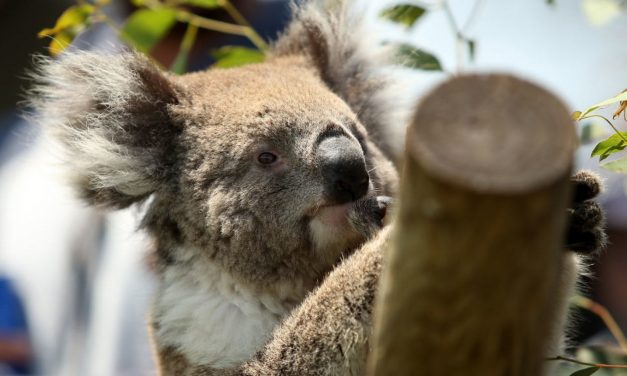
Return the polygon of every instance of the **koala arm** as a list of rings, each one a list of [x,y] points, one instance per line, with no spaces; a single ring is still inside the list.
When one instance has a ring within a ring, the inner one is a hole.
[[[327,375],[362,374],[368,352],[368,342],[372,327],[372,310],[375,293],[382,265],[382,258],[390,238],[391,226],[387,226],[372,239],[331,273],[319,288],[310,295],[275,332],[268,344],[251,360],[238,369],[234,374],[266,376],[287,375]],[[601,190],[600,179],[593,174],[583,171],[572,176],[575,192],[573,205],[569,212],[570,220],[565,248],[580,254],[597,253],[605,245],[604,220],[599,204],[592,200]],[[552,313],[554,322],[550,336],[553,340],[545,351],[550,355],[559,353],[562,344],[564,324],[567,317],[567,299],[573,292],[577,271],[575,255],[565,254],[560,288],[557,292],[555,309]],[[367,228],[364,224],[356,228]],[[359,215],[361,219],[369,216]],[[353,219],[354,224],[361,223]]]
[[[384,251],[389,243],[392,226],[387,226],[377,233],[373,238],[340,264],[275,331],[271,339],[252,359],[236,369],[196,371],[193,376],[219,375],[224,376],[348,375],[362,374],[367,358],[372,327],[372,312],[375,293],[381,271]],[[572,207],[569,211],[570,221],[565,249],[581,254],[595,253],[604,246],[603,215],[597,203],[591,200],[600,192],[601,184],[596,175],[586,172],[579,172],[572,177],[575,193]],[[576,256],[565,253],[560,288],[557,292],[554,310],[551,314],[554,324],[549,335],[552,339],[546,351],[548,355],[558,354],[562,346],[563,330],[567,315],[567,297],[572,294],[577,274]],[[355,207],[351,221],[357,230],[368,236],[378,229],[378,223],[363,219],[374,217],[366,214],[374,212],[390,199],[381,197],[374,201],[364,201]]]
[[[272,338],[264,348],[250,361],[244,364],[235,374],[240,375],[330,375],[359,374],[364,366],[368,351],[368,342],[371,332],[373,302],[382,264],[382,255],[390,237],[391,228],[387,226],[370,241],[340,264],[325,280],[283,323],[274,333]]]

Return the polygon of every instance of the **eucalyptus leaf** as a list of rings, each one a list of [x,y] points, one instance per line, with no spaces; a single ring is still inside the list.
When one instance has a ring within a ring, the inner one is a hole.
[[[213,66],[219,68],[230,68],[253,63],[263,62],[265,59],[264,53],[256,49],[238,46],[225,46],[211,52],[211,54],[216,60]]]
[[[50,54],[56,56],[69,46],[77,35],[89,26],[91,16],[94,10],[93,6],[89,4],[71,6],[65,10],[57,20],[53,28],[47,28],[42,30],[38,33],[38,37],[42,38],[47,37],[52,37],[49,47]]]
[[[575,120],[579,120],[583,118],[592,112],[601,107],[616,103],[623,101],[627,101],[627,92],[623,92],[613,97],[608,99],[591,106],[581,113],[578,119]]]
[[[51,36],[71,28],[84,24],[88,18],[94,11],[94,7],[88,3],[84,5],[78,5],[72,6],[65,10],[57,20],[55,26],[52,28],[47,28],[40,31],[38,35],[40,37]]]
[[[153,9],[140,9],[134,12],[128,19],[123,27],[121,36],[127,42],[132,45],[138,50],[146,53],[159,42],[176,23],[176,10],[164,7]]]
[[[620,159],[602,164],[600,166],[611,171],[619,173],[627,173],[627,157]]]
[[[397,62],[410,68],[429,71],[442,71],[441,65],[438,59],[433,55],[423,50],[408,44],[401,44],[396,46],[396,58]]]
[[[589,376],[595,373],[599,370],[599,367],[596,367],[592,366],[594,367],[590,367],[582,369],[581,369],[571,374],[570,376]]]
[[[69,33],[65,32],[61,32],[56,34],[49,44],[48,49],[51,56],[57,56],[67,48],[68,48],[74,39],[76,35]]]
[[[598,143],[593,150],[591,154],[591,157],[599,156],[601,161],[605,159],[612,154],[624,150],[627,146],[627,142],[624,140],[627,139],[627,132],[621,132],[621,134],[614,134],[605,140]]]
[[[424,8],[411,4],[399,4],[383,10],[380,15],[381,17],[397,23],[403,24],[407,27],[413,26],[418,19],[423,16],[426,11]]]

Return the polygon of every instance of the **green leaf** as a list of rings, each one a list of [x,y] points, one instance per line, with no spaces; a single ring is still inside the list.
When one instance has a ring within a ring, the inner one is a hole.
[[[605,140],[598,143],[593,150],[590,157],[600,156],[599,160],[601,161],[605,159],[612,154],[624,150],[627,146],[627,142],[623,139],[627,139],[627,132],[621,132],[621,134],[614,134]]]
[[[469,59],[471,62],[475,60],[476,47],[476,43],[475,40],[467,39],[466,42],[468,50],[468,53]]]
[[[602,164],[600,166],[611,171],[619,173],[627,173],[627,157],[620,159]]]
[[[211,52],[211,54],[216,60],[213,66],[220,68],[230,68],[248,64],[261,62],[265,60],[265,56],[264,53],[258,50],[239,46],[225,46]]]
[[[598,103],[586,109],[579,117],[579,119],[581,119],[597,109],[611,104],[623,101],[627,101],[627,92],[623,92],[611,98]]]
[[[408,44],[401,44],[396,46],[397,49],[396,54],[396,58],[399,63],[410,68],[431,71],[441,71],[442,69],[440,62],[435,56],[425,51],[412,46]]]
[[[572,120],[576,121],[580,120],[581,116],[582,116],[582,112],[580,111],[574,111],[571,115]]]
[[[128,43],[132,45],[138,50],[146,53],[159,42],[176,23],[176,10],[169,8],[164,7],[155,9],[140,9],[134,12],[128,19],[123,27],[121,37]]]
[[[65,10],[57,20],[54,27],[41,30],[38,34],[38,38],[53,37],[49,46],[49,50],[52,56],[56,56],[69,46],[79,33],[89,26],[90,18],[94,10],[93,6],[89,4],[71,6]]]
[[[582,369],[581,369],[571,374],[570,376],[589,376],[595,373],[599,370],[599,367],[590,367]]]
[[[423,8],[415,5],[409,4],[400,4],[389,8],[385,9],[381,12],[380,16],[391,21],[402,24],[409,28],[409,27],[413,26],[418,19],[427,11]]]
[[[218,8],[223,6],[223,1],[221,0],[184,0],[183,3],[189,5],[203,8],[210,9]]]
[[[553,0],[546,0],[546,3],[549,5],[554,5],[555,3],[555,1]]]
[[[51,41],[48,47],[51,56],[56,56],[62,52],[69,47],[72,42],[75,38],[75,34],[65,32],[61,32],[56,35]]]
[[[87,20],[89,16],[93,13],[94,9],[92,5],[87,4],[81,5],[72,6],[65,10],[57,20],[54,28],[47,28],[40,31],[38,35],[40,37],[51,36],[74,27],[83,25]]]

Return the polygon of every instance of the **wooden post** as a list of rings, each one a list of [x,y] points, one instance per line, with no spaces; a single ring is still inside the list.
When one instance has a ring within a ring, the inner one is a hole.
[[[456,77],[436,89],[421,104],[408,131],[406,157],[396,218],[394,243],[386,258],[375,314],[375,332],[369,368],[371,375],[470,376],[537,376],[543,373],[545,352],[550,340],[560,286],[559,281],[564,254],[562,247],[572,159],[575,147],[574,127],[566,109],[553,95],[534,85],[506,75]]]

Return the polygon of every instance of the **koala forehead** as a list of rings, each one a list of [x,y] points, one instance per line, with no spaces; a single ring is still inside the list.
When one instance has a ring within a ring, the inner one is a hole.
[[[263,63],[231,69],[216,69],[175,78],[184,93],[185,98],[176,110],[179,119],[183,120],[187,126],[204,128],[206,132],[227,132],[234,138],[255,136],[280,138],[286,136],[285,132],[303,135],[316,132],[331,125],[344,125],[356,123],[356,117],[346,103],[330,91],[317,76],[314,70],[294,58],[282,58]]]

